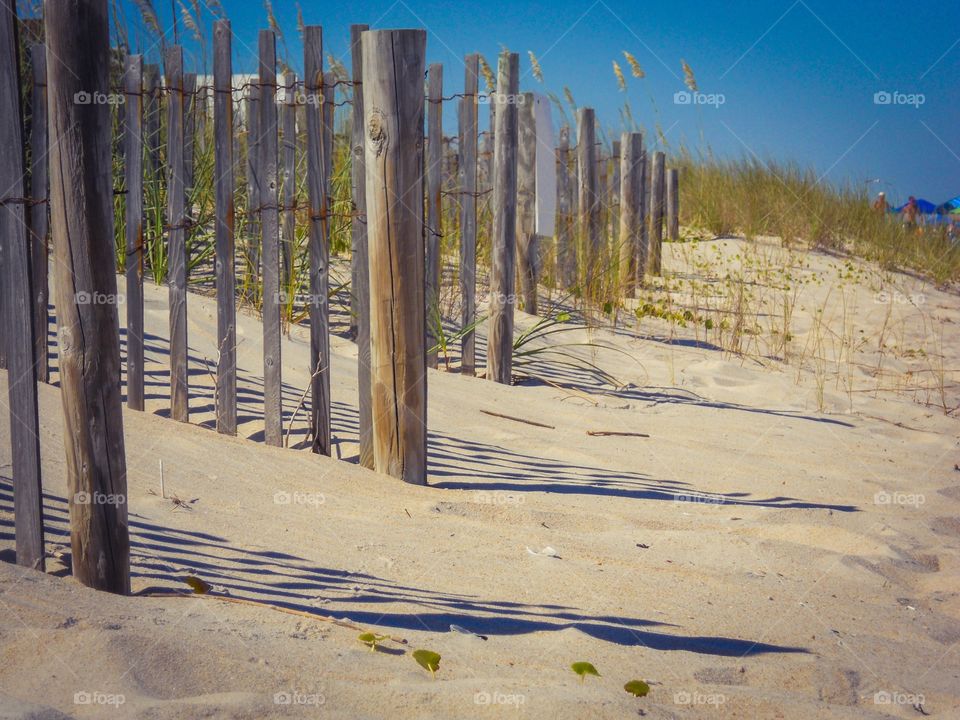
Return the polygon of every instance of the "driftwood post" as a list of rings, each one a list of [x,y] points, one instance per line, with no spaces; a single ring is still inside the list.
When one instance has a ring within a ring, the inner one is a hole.
[[[371,369],[373,409],[373,444],[376,470],[415,484],[426,484],[427,462],[427,381],[424,343],[425,331],[423,216],[423,130],[424,108],[423,84],[426,32],[422,30],[383,30],[365,32],[362,36],[364,106],[366,110],[365,156],[369,244]]]
[[[143,138],[142,55],[127,55],[124,79],[125,87],[125,129],[124,133],[125,151],[126,220],[125,225],[126,267],[126,360],[127,404],[130,409],[143,411],[144,407],[144,311],[143,284],[144,259],[143,246],[143,161],[144,151]]]
[[[282,266],[281,282],[284,289],[292,286],[294,267],[295,230],[296,222],[294,205],[296,197],[296,74],[288,71],[283,74],[283,101],[281,114],[283,170],[282,177],[283,208],[281,216],[282,236],[281,248]],[[285,298],[287,304],[292,302],[292,298]]]
[[[653,159],[650,199],[651,207],[650,214],[649,267],[649,272],[654,275],[661,275],[662,255],[663,225],[664,216],[665,152],[655,152]]]
[[[49,209],[48,176],[48,117],[46,87],[46,66],[45,47],[41,44],[33,44],[30,49],[33,83],[32,101],[30,194],[33,202],[30,207],[31,265],[33,275],[32,288],[35,309],[34,328],[35,361],[37,368],[37,379],[41,382],[49,382],[48,348],[47,333],[49,323],[48,308],[49,287],[48,282],[48,213]]]
[[[183,52],[179,45],[166,48],[164,60],[166,84],[168,90],[167,159],[169,173],[167,198],[169,231],[168,262],[171,408],[171,418],[186,423],[189,419],[187,303],[186,211],[185,207],[184,128]]]
[[[237,414],[236,401],[236,320],[235,297],[234,172],[232,80],[232,57],[231,26],[229,19],[219,19],[214,26],[214,140],[215,184],[215,222],[218,355],[216,385],[216,428],[220,434],[236,435]]]
[[[425,164],[425,175],[427,202],[427,215],[425,231],[426,273],[425,281],[427,366],[431,368],[437,368],[437,352],[434,348],[439,338],[439,325],[442,321],[440,309],[440,240],[442,236],[441,192],[443,173],[443,138],[442,117],[443,77],[441,64],[431,64],[428,71],[427,124],[427,146]]]
[[[519,93],[519,56],[515,53],[504,53],[499,57],[497,91],[491,101],[499,104],[496,113],[494,174],[494,228],[491,253],[490,310],[487,371],[487,379],[504,384],[511,384],[515,295],[515,264],[517,221],[517,171],[518,121],[517,100]]]
[[[667,171],[666,192],[667,220],[667,236],[669,240],[674,241],[679,240],[679,176],[678,169],[671,168]]]
[[[459,126],[459,142],[462,159],[460,166],[461,209],[460,224],[461,233],[460,252],[460,288],[462,303],[461,325],[464,330],[461,341],[461,374],[475,375],[475,333],[471,328],[476,324],[476,257],[477,223],[478,85],[479,54],[472,54],[465,57],[464,96],[460,103]]]
[[[0,120],[0,242],[2,246],[0,271],[4,332],[7,343],[7,373],[14,500],[16,559],[19,565],[44,570],[44,550],[37,382],[34,339],[35,302],[32,294],[31,255],[27,225],[24,178],[24,139],[19,76],[19,48],[15,3],[5,0],[0,6],[0,107],[5,108]],[[108,121],[106,143],[109,148],[109,125]]]
[[[641,256],[642,230],[644,216],[642,200],[644,179],[643,168],[643,137],[641,133],[623,133],[620,145],[620,160],[619,164],[620,188],[619,248],[621,281],[627,296],[632,295],[642,277],[638,278],[638,267],[642,271],[642,265],[637,262]]]
[[[595,129],[595,111],[591,108],[579,108],[578,113],[578,144],[577,148],[578,176],[579,233],[582,239],[583,259],[585,278],[584,295],[589,297],[599,288],[595,288],[597,264],[600,260],[600,207],[597,192],[597,171]]]
[[[103,103],[79,104],[73,100],[80,93],[108,93],[109,43],[107,0],[79,0],[75,2],[46,1],[44,7],[50,108],[51,234],[55,259],[60,376],[62,393],[73,574],[81,583],[102,590],[125,594],[130,592],[127,490],[120,376],[120,356],[113,232],[109,107]]]
[[[260,30],[259,35],[259,82],[260,88],[259,107],[260,113],[259,170],[258,175],[260,186],[259,199],[263,272],[263,296],[262,307],[263,329],[264,402],[265,442],[278,447],[282,445],[281,320],[278,194],[278,145],[276,95],[276,37],[272,30]]]
[[[304,77],[308,199],[310,214],[308,231],[309,275],[310,368],[312,451],[329,456],[331,452],[331,438],[330,417],[331,412],[329,332],[329,304],[328,293],[329,259],[328,234],[329,229],[326,166],[325,158],[330,153],[325,142],[321,103],[324,98],[322,47],[322,27],[308,25],[304,30]]]
[[[351,289],[351,314],[356,325],[355,334],[358,350],[358,409],[359,465],[370,469],[374,469],[374,456],[372,426],[372,407],[370,357],[370,288],[365,168],[365,127],[364,98],[362,84],[363,58],[361,42],[362,33],[369,28],[364,23],[350,26],[353,93],[352,120],[352,154],[351,173],[353,208],[352,228]]]
[[[536,137],[535,102],[533,93],[523,93],[518,108],[517,230],[517,256],[523,311],[534,316],[537,312],[537,287],[538,243],[536,235]]]
[[[576,268],[577,256],[573,233],[573,220],[571,202],[571,185],[569,161],[570,154],[569,147],[570,127],[566,125],[560,128],[557,155],[558,168],[557,177],[557,207],[558,211],[557,226],[557,273],[559,286],[567,290],[576,284]]]

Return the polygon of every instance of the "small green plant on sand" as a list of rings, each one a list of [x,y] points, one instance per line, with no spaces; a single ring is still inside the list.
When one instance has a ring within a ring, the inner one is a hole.
[[[438,653],[421,649],[414,651],[413,656],[414,660],[422,667],[430,672],[431,676],[435,678],[435,673],[439,668],[441,657]]]
[[[600,675],[594,666],[594,665],[588,662],[576,662],[571,665],[571,669],[580,677],[582,683],[586,675],[591,675],[600,677]]]
[[[632,680],[624,685],[624,690],[629,693],[637,697],[644,697],[649,693],[650,689],[649,685],[645,682],[640,680]]]
[[[378,645],[388,638],[384,635],[377,635],[370,632],[366,632],[359,635],[358,640],[363,643],[369,646],[371,652],[376,651]]]

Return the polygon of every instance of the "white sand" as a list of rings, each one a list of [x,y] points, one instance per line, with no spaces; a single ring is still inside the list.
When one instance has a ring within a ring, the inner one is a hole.
[[[602,387],[584,372],[532,366],[553,382],[506,387],[448,372],[429,372],[430,487],[419,488],[302,450],[268,448],[259,440],[260,324],[248,315],[240,318],[241,438],[224,438],[211,431],[210,379],[197,362],[191,426],[168,420],[165,341],[149,340],[148,413],[125,412],[134,589],[187,588],[181,578],[193,573],[229,596],[337,618],[406,640],[371,653],[357,641],[358,631],[320,620],[203,597],[115,597],[80,587],[56,558],[45,575],[0,562],[0,718],[107,717],[551,718],[698,717],[785,718],[920,717],[907,700],[936,717],[960,717],[960,482],[957,420],[943,411],[957,406],[960,301],[908,275],[881,274],[866,264],[809,253],[784,259],[775,243],[760,244],[769,265],[805,264],[785,363],[760,339],[741,357],[690,342],[705,333],[648,318],[616,329],[561,334],[558,342],[589,338],[627,352],[592,351],[592,359],[630,388]],[[69,551],[59,390],[43,387],[40,398],[48,549]],[[345,460],[356,456],[356,349],[344,338],[333,338],[334,431]],[[668,247],[665,267],[696,276],[723,275],[748,246],[735,240]],[[0,415],[0,552],[10,561],[14,542],[6,408]],[[299,329],[283,345],[286,411],[293,412],[307,382],[305,333]],[[190,295],[190,348],[197,357],[215,358],[215,305],[211,299]],[[147,288],[148,332],[166,337],[166,289]],[[443,657],[435,680],[413,661],[412,649],[433,649]],[[650,682],[651,695],[637,700],[621,689],[632,678]],[[568,666],[584,659],[602,674],[580,682]],[[161,459],[167,492],[190,503],[185,511],[158,496]],[[490,416],[483,409],[553,425],[550,430]],[[645,432],[650,438],[588,436],[589,430]],[[306,437],[302,413],[290,444]],[[816,308],[824,308],[826,330],[816,330]],[[486,636],[487,640],[451,631],[452,624]],[[532,555],[550,546],[560,558]],[[760,289],[780,282],[757,275]]]

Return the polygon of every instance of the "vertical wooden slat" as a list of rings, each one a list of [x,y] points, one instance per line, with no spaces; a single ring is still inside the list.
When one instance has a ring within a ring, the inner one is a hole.
[[[608,190],[608,216],[611,253],[611,259],[616,259],[619,247],[619,221],[621,190],[621,140],[613,140],[612,145],[610,180]]]
[[[33,276],[32,288],[34,303],[34,330],[35,358],[38,380],[45,383],[49,381],[48,344],[47,333],[49,324],[48,305],[49,292],[48,277],[48,233],[49,229],[48,212],[48,115],[46,89],[46,66],[45,47],[41,44],[33,44],[30,49],[33,83],[32,97],[30,193],[33,203],[30,207],[31,264]]]
[[[322,194],[323,219],[321,226],[321,256],[317,258],[316,288],[310,291],[318,295],[318,325],[323,327],[323,335],[318,335],[315,356],[322,364],[323,371],[316,379],[320,386],[315,390],[318,401],[313,420],[315,429],[313,451],[330,456],[331,450],[331,403],[330,378],[332,373],[329,345],[329,256],[332,228],[332,193],[333,159],[335,152],[335,91],[337,79],[333,72],[323,72],[321,89],[323,97],[321,127],[322,169],[320,190]]]
[[[643,283],[649,262],[650,252],[650,224],[649,220],[651,176],[651,161],[647,149],[643,146],[641,163],[642,169],[641,211],[642,215],[640,233],[640,250],[637,260],[637,273],[638,283]]]
[[[351,313],[355,327],[355,334],[358,350],[358,411],[359,463],[364,467],[374,469],[374,458],[372,428],[372,405],[370,363],[370,311],[369,266],[366,207],[364,102],[362,84],[363,59],[361,49],[361,34],[369,28],[364,23],[350,26],[353,93],[352,122],[352,156],[351,173],[353,208],[352,231],[352,256]]]
[[[282,160],[283,164],[282,179],[283,207],[281,217],[282,235],[281,233],[282,263],[281,287],[285,289],[291,286],[294,269],[295,229],[296,169],[296,75],[288,70],[283,76],[283,101],[281,113],[282,137]]]
[[[107,0],[79,0],[73,3],[48,0],[44,3],[50,119],[51,236],[55,259],[56,310],[59,333],[59,365],[63,406],[67,486],[70,521],[73,575],[84,585],[125,595],[130,592],[127,489],[120,374],[120,354],[111,179],[109,106],[101,103],[79,104],[73,101],[78,93],[108,93],[109,35]]]
[[[184,146],[184,183],[188,204],[191,191],[194,185],[196,144],[197,73],[184,73],[183,77],[184,97],[184,119],[183,124]]]
[[[679,174],[677,168],[671,168],[667,171],[666,190],[667,234],[668,240],[675,241],[679,240]]]
[[[653,158],[653,163],[651,177],[650,208],[650,229],[648,271],[654,275],[661,275],[664,210],[665,162],[665,152],[655,152]]]
[[[536,231],[536,133],[535,102],[533,93],[523,93],[518,109],[517,229],[517,257],[523,312],[535,315],[537,311],[537,275],[538,255]]]
[[[427,216],[425,230],[426,277],[425,282],[427,367],[437,368],[437,351],[433,348],[438,341],[439,335],[437,324],[442,322],[440,307],[440,240],[442,236],[441,191],[444,171],[442,114],[443,78],[441,64],[431,64],[428,69],[427,88],[427,146],[425,162],[425,174],[427,205]]]
[[[167,196],[169,232],[168,239],[168,266],[170,357],[171,416],[176,421],[189,422],[188,340],[187,333],[187,281],[184,134],[183,128],[184,112],[183,51],[179,45],[166,48],[164,59],[165,80],[168,92],[167,103],[167,153],[168,175]]]
[[[144,258],[143,253],[143,159],[144,155],[143,134],[143,63],[141,55],[127,55],[124,78],[125,88],[125,128],[124,132],[125,152],[126,219],[125,223],[126,269],[126,362],[127,404],[130,409],[143,411],[144,406],[144,316],[143,281]]]
[[[423,89],[426,37],[425,30],[385,30],[364,32],[361,41],[363,57],[363,89],[367,136],[365,141],[370,281],[370,331],[374,453],[376,470],[415,484],[426,484],[427,464],[427,375],[424,343],[425,331],[423,216],[423,144],[424,98]]]
[[[517,101],[519,86],[519,56],[515,53],[505,53],[500,56],[498,67],[494,173],[494,229],[491,254],[490,311],[488,341],[487,379],[504,384],[510,384],[512,376],[512,355],[515,297],[515,271],[517,200],[517,171],[518,120]]]
[[[460,289],[462,306],[461,325],[464,330],[461,339],[461,374],[475,375],[475,333],[471,328],[476,324],[476,273],[478,160],[478,88],[479,54],[469,54],[465,59],[464,96],[460,104],[459,123],[459,142],[462,158],[459,185],[462,192],[460,222],[461,237],[460,246]]]
[[[278,121],[276,103],[276,37],[272,30],[261,30],[259,34],[260,136],[259,149],[260,211],[263,276],[263,346],[265,443],[278,447],[282,445],[281,318],[278,193]]]
[[[619,249],[621,281],[626,295],[631,297],[638,284],[638,269],[643,267],[638,261],[641,251],[642,236],[641,231],[644,217],[642,201],[643,195],[643,137],[641,133],[623,133],[620,148],[619,174],[621,183],[620,188]]]
[[[329,329],[329,256],[328,233],[329,229],[326,166],[325,160],[330,151],[326,146],[321,105],[324,95],[322,48],[322,27],[308,25],[304,30],[304,73],[308,201],[310,210],[310,222],[308,227],[309,281],[310,295],[308,304],[310,328],[311,418],[313,452],[329,456],[331,452],[331,417]]]
[[[7,343],[7,377],[10,420],[10,446],[14,499],[16,560],[19,565],[44,570],[44,548],[37,384],[34,338],[35,303],[32,292],[31,253],[24,196],[25,149],[19,75],[19,48],[15,2],[4,0],[0,4],[0,105],[4,110],[0,117],[0,243],[3,247],[0,270],[4,332]]]
[[[584,296],[590,296],[597,291],[596,278],[597,264],[600,259],[600,209],[597,191],[597,171],[595,129],[595,114],[593,108],[579,108],[578,113],[578,141],[577,145],[578,177],[579,233],[582,242],[585,283]]]
[[[145,131],[144,140],[146,147],[146,178],[151,182],[159,182],[158,172],[160,165],[161,136],[160,131],[161,96],[160,83],[160,68],[155,64],[146,64],[144,68],[144,97]]]
[[[249,273],[249,282],[250,288],[247,293],[249,300],[256,301],[260,279],[260,191],[259,160],[260,128],[260,87],[254,84],[248,90],[246,101],[247,153],[246,164],[247,198],[246,266]]]
[[[230,21],[225,18],[215,21],[213,36],[214,108],[215,222],[218,360],[216,382],[216,428],[220,434],[236,435],[237,414],[236,399],[236,322],[235,289],[234,178],[234,138],[232,90],[232,34]]]
[[[576,284],[576,247],[573,234],[573,219],[571,203],[570,153],[569,142],[570,128],[565,124],[560,130],[559,135],[557,157],[558,168],[557,175],[557,273],[559,286],[563,289],[571,289]]]

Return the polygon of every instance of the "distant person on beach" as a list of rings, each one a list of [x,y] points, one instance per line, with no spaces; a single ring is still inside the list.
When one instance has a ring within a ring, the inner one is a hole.
[[[907,203],[901,211],[903,218],[904,224],[911,227],[916,225],[919,214],[919,210],[915,196],[910,196]]]
[[[877,212],[881,214],[885,214],[889,209],[889,205],[886,199],[885,192],[880,191],[873,205],[873,209]]]

